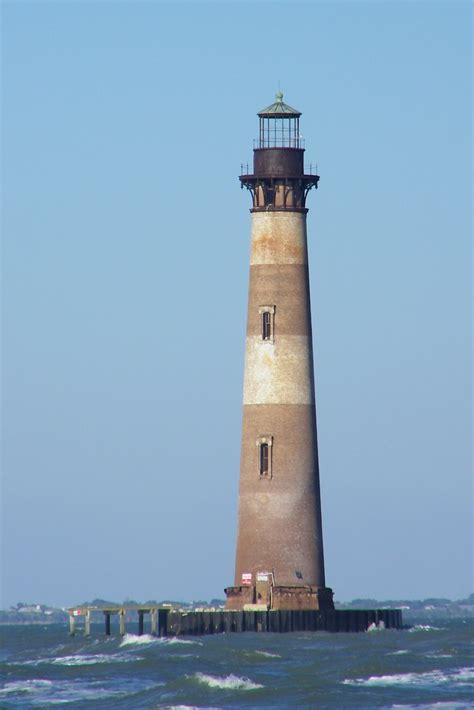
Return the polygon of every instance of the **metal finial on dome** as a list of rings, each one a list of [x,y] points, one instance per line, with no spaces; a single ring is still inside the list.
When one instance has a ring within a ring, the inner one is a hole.
[[[302,113],[283,102],[283,93],[279,90],[276,94],[276,99],[273,104],[258,112],[258,116],[263,117],[271,117],[280,118],[299,117]]]

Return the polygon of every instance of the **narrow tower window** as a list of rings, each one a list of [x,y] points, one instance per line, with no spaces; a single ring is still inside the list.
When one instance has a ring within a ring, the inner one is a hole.
[[[263,475],[268,475],[269,467],[269,447],[267,443],[262,443],[260,447],[260,475],[265,476]]]
[[[267,311],[262,314],[262,336],[264,340],[269,340],[271,336],[271,314]]]
[[[265,436],[259,438],[256,443],[258,447],[259,471],[260,478],[272,478],[272,450],[273,436]]]
[[[259,311],[261,318],[261,336],[263,341],[269,341],[273,342],[274,338],[274,322],[275,306],[260,306]]]

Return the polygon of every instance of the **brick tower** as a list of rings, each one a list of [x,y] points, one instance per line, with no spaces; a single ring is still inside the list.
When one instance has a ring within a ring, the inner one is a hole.
[[[226,588],[227,609],[260,608],[283,609],[333,609],[332,590],[325,585],[318,459],[306,225],[306,197],[312,187],[317,187],[319,177],[311,170],[305,175],[303,142],[299,130],[300,113],[283,102],[283,94],[279,92],[274,103],[259,113],[259,136],[254,153],[253,172],[240,175],[241,185],[250,191],[252,198],[251,256],[244,384],[238,531],[234,586]]]

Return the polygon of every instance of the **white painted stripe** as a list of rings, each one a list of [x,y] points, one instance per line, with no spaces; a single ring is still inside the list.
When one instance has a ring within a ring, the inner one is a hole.
[[[261,336],[248,336],[246,342],[246,349],[243,404],[310,404],[314,402],[311,340],[308,336],[292,335],[280,335],[273,343],[261,340]]]
[[[306,214],[294,212],[256,212],[252,214],[251,265],[262,264],[307,264],[307,256]]]

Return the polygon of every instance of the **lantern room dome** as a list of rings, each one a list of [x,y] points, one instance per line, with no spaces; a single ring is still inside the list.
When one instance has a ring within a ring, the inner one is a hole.
[[[262,118],[284,118],[297,117],[301,116],[302,113],[283,102],[283,93],[279,90],[276,95],[276,99],[274,103],[259,112],[258,116]]]

